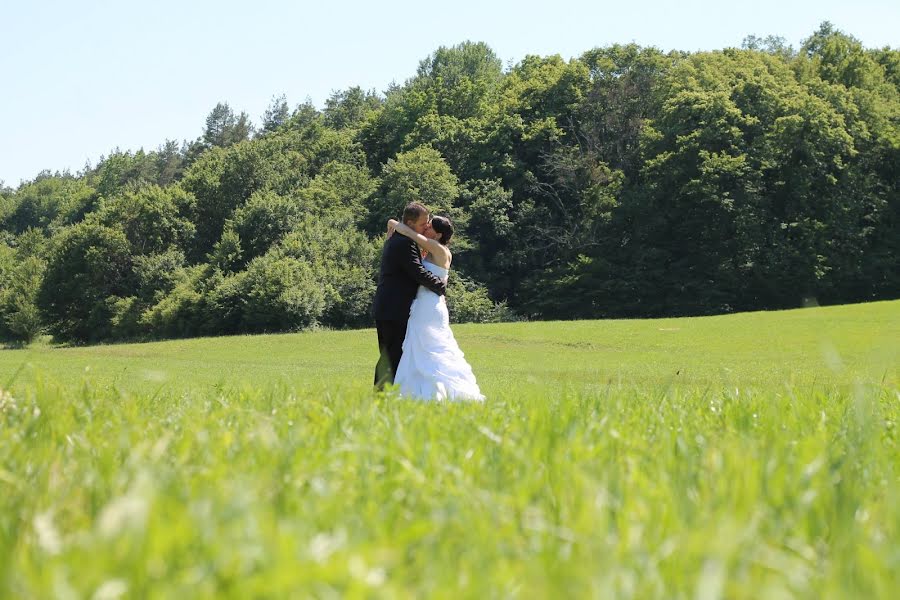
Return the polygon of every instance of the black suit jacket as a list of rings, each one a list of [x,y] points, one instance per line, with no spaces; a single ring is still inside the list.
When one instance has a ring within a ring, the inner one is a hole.
[[[396,232],[384,245],[378,283],[374,303],[374,319],[379,320],[406,320],[420,284],[440,295],[446,294],[446,283],[423,267],[417,244],[412,240]]]

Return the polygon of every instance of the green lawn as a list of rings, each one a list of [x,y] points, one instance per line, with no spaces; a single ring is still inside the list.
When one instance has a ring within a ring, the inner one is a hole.
[[[489,401],[482,405],[425,404],[372,393],[370,383],[376,355],[373,330],[199,339],[146,344],[0,350],[0,464],[0,597],[477,597],[754,598],[891,597],[900,586],[900,454],[896,427],[900,416],[900,301],[860,305],[686,319],[464,325],[453,327]]]
[[[900,353],[900,301],[871,304],[701,318],[520,323],[454,326],[455,333],[485,390],[494,396],[522,390],[571,388],[580,390],[612,384],[659,390],[673,385],[705,388],[723,385],[777,387],[785,385],[846,384],[861,380],[896,379]],[[36,374],[70,385],[86,380],[129,393],[181,393],[192,389],[206,395],[211,386],[267,387],[275,383],[298,387],[362,388],[369,385],[377,356],[375,330],[361,330],[193,339],[141,344],[102,345],[79,348],[36,347],[31,349],[0,351],[0,386],[18,371],[13,387],[28,387]]]

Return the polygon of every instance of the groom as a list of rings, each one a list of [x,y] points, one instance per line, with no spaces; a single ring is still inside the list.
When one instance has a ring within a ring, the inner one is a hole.
[[[418,246],[414,241],[396,232],[384,244],[377,288],[374,301],[374,310],[380,355],[375,372],[375,387],[380,390],[386,383],[393,383],[401,357],[411,305],[420,284],[440,295],[445,294],[446,284],[423,266]],[[401,221],[421,235],[429,224],[429,212],[421,203],[413,202],[405,207]]]

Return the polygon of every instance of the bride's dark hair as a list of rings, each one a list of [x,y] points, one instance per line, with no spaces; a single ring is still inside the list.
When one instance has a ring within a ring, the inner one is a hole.
[[[436,216],[431,219],[431,225],[434,230],[442,236],[438,239],[439,243],[446,246],[454,233],[454,228],[452,223],[448,217]]]

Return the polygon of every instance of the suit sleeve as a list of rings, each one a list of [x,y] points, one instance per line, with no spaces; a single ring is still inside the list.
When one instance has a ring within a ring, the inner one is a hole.
[[[408,247],[401,259],[401,264],[405,272],[414,280],[419,284],[429,289],[439,295],[444,295],[446,291],[446,286],[445,282],[426,269],[422,263],[417,245],[411,239]]]

